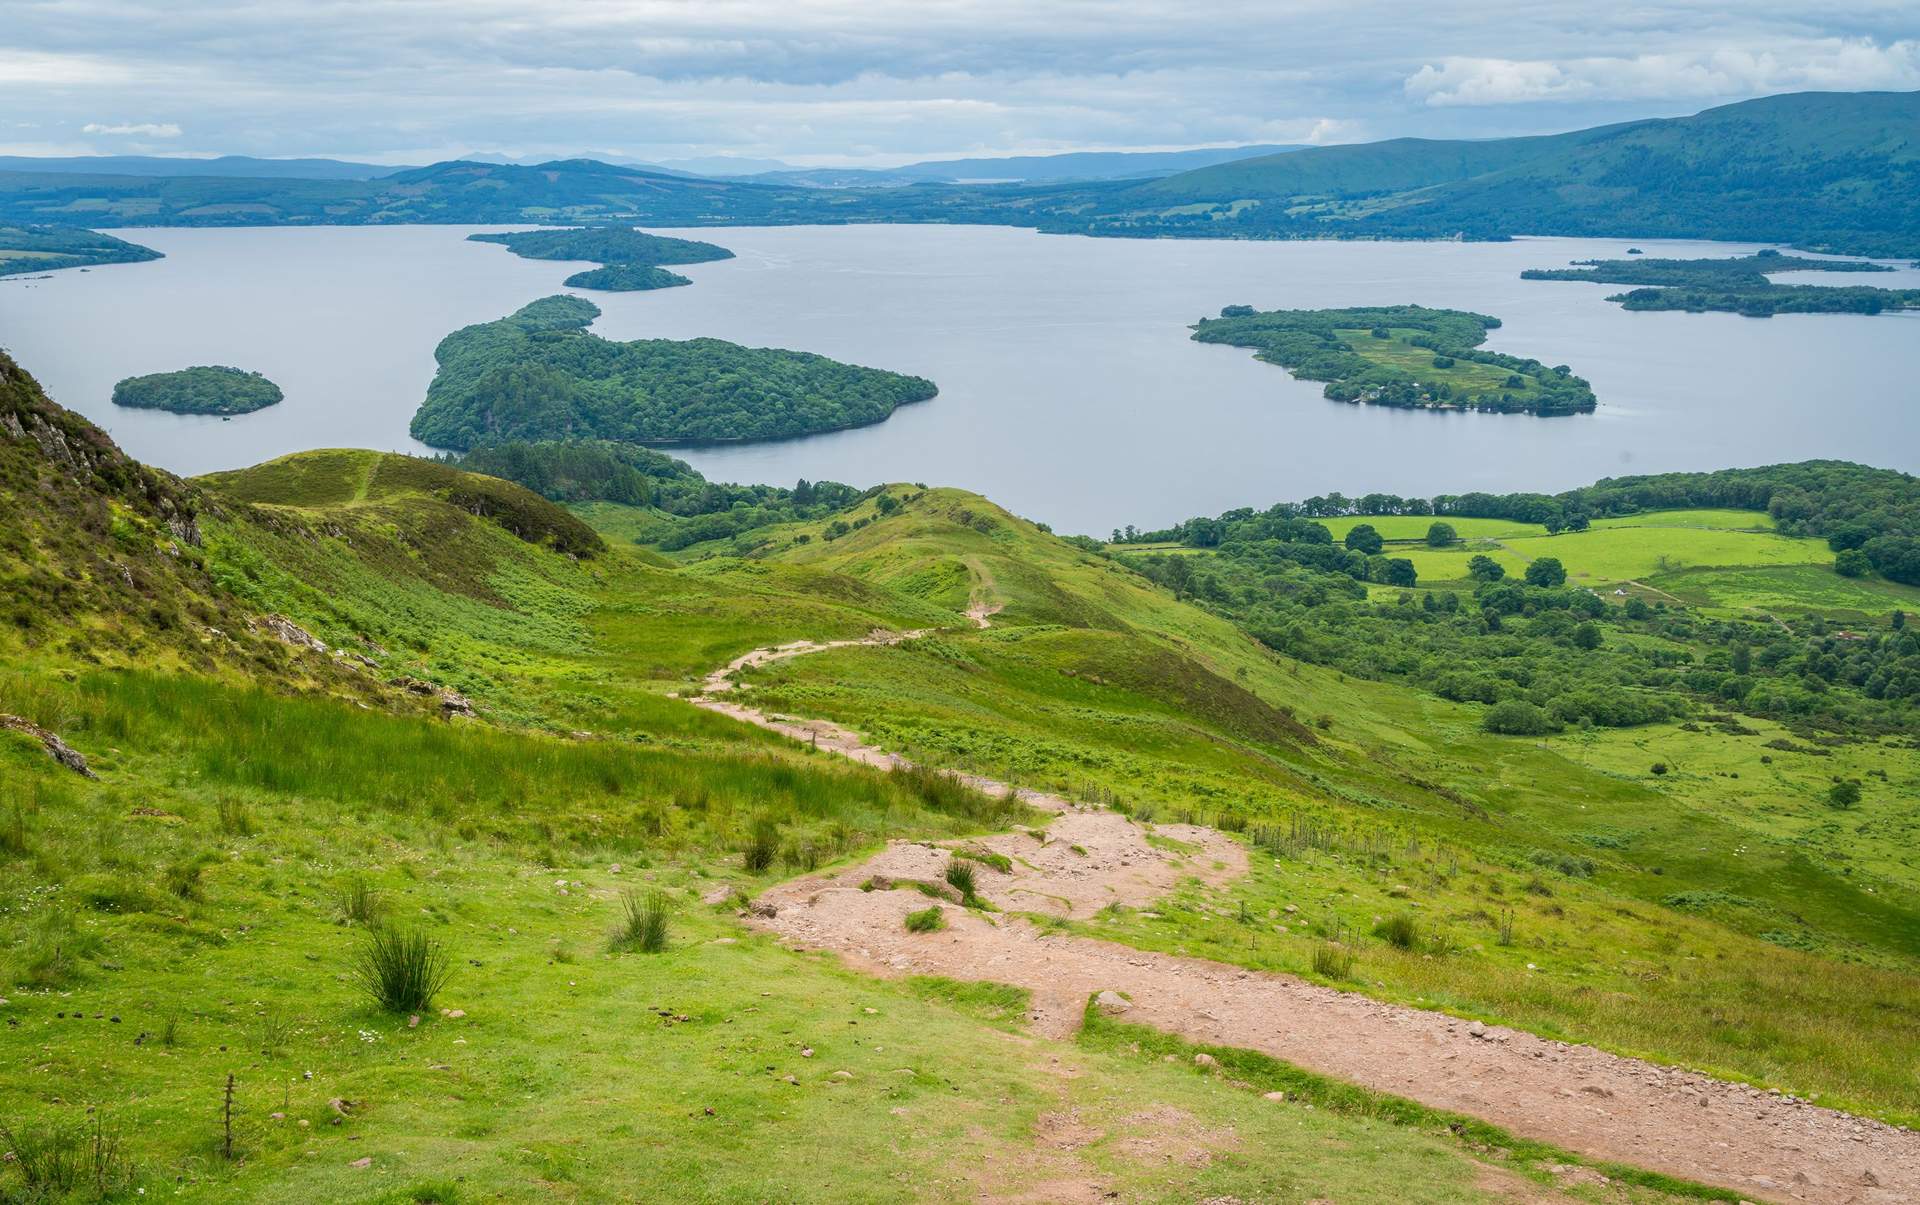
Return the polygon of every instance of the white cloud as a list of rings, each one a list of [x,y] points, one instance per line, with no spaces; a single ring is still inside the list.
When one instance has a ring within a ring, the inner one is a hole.
[[[1900,40],[1881,45],[1869,39],[1824,39],[1757,49],[1645,54],[1633,57],[1579,58],[1561,61],[1455,57],[1424,66],[1404,81],[1407,96],[1433,107],[1501,105],[1536,102],[1704,99],[1826,89],[1864,90],[1920,88],[1920,40]]]
[[[183,134],[182,127],[175,123],[140,123],[106,124],[91,121],[82,127],[82,132],[91,135],[122,136],[141,136],[163,138],[177,138]]]

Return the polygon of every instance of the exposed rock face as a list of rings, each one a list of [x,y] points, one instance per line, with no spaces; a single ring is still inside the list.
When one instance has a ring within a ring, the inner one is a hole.
[[[325,654],[328,646],[286,617],[276,614],[263,617],[253,623],[256,628],[287,644]]]
[[[411,676],[401,676],[390,680],[387,684],[419,696],[439,698],[442,717],[449,718],[456,715],[474,717],[477,713],[471,700],[450,688],[444,688]]]
[[[93,779],[98,777],[89,767],[83,755],[69,746],[57,735],[21,717],[7,714],[0,714],[0,728],[24,733],[39,740],[49,756],[62,765],[86,778]]]

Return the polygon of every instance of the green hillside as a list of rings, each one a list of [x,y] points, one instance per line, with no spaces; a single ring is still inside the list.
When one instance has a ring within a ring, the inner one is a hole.
[[[16,1159],[0,1166],[0,1193],[45,1199],[65,1166],[77,1195],[261,1200],[1016,1199],[1462,1201],[1739,1199],[1582,1156],[1399,1098],[1410,1078],[1367,1089],[1098,1014],[1073,1038],[1026,1033],[1027,992],[990,981],[888,977],[772,935],[748,907],[796,876],[847,869],[889,843],[1004,841],[1024,858],[1082,859],[1021,796],[933,772],[964,769],[1065,796],[1169,856],[1192,847],[1170,823],[1208,824],[1248,872],[1184,874],[1150,906],[987,911],[937,884],[866,882],[843,896],[945,908],[962,931],[1102,938],[1138,960],[1174,953],[1697,1069],[1894,1121],[1920,1120],[1920,955],[1910,739],[1902,727],[1850,733],[1706,702],[1667,718],[1518,737],[1487,730],[1488,705],[1276,647],[1225,600],[1160,578],[1090,540],[1065,540],[966,491],[900,485],[740,497],[755,521],[666,554],[632,542],[703,484],[655,458],[520,447],[487,463],[537,474],[578,509],[441,463],[364,451],[312,451],[186,483],[140,466],[0,357],[0,533],[14,565],[0,663],[0,737],[0,1119]],[[1719,495],[1633,525],[1625,498],[1678,496],[1668,478],[1602,483],[1617,504],[1579,536],[1538,535],[1524,497],[1464,535],[1512,543],[1604,537],[1566,563],[1613,574],[1669,548],[1800,544],[1816,521],[1838,532],[1908,505],[1911,479],[1863,478],[1830,505],[1811,489],[1824,469],[1791,465],[1772,524]],[[849,644],[736,672],[741,706],[838,722],[923,767],[879,770],[689,702],[716,667],[797,640]],[[378,934],[426,941],[448,975],[425,1005],[383,1006],[355,978]],[[1673,603],[1608,641],[1705,649],[1711,609]],[[1356,639],[1431,612],[1361,585],[1340,600]],[[1849,615],[1811,599],[1779,622],[1848,630],[1900,641],[1891,611]],[[1261,588],[1306,605],[1329,586],[1270,571]],[[85,756],[92,779],[47,757],[43,729]],[[1755,553],[1753,572],[1829,568]],[[1407,589],[1409,598],[1470,594],[1443,581]],[[629,917],[664,917],[662,950]],[[1524,604],[1508,623],[1552,625]],[[600,481],[630,500],[591,500]]]
[[[1469,143],[1408,140],[1319,149],[1226,164],[1146,183],[1094,202],[1090,216],[1060,217],[1061,228],[1082,224],[1092,232],[1242,237],[1353,236],[1425,237],[1539,235],[1704,238],[1789,242],[1810,248],[1861,254],[1912,255],[1920,249],[1920,93],[1802,93],[1741,102],[1681,118],[1630,123],[1548,137]]]

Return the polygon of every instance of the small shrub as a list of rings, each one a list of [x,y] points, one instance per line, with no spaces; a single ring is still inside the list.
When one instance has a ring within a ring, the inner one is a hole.
[[[419,930],[404,932],[383,925],[369,928],[357,952],[351,969],[354,980],[381,1008],[397,1013],[425,1011],[452,971],[443,944]]]
[[[612,945],[615,950],[634,950],[644,953],[658,953],[667,949],[670,909],[669,901],[665,892],[655,889],[644,893],[628,890],[622,897],[622,920],[614,935]]]
[[[1515,944],[1514,929],[1514,919],[1511,910],[1502,913],[1497,926],[1496,944],[1502,947],[1510,947]]]
[[[1313,958],[1313,969],[1316,974],[1329,979],[1343,980],[1351,977],[1355,960],[1352,952],[1344,947],[1330,943],[1315,947]]]
[[[1419,943],[1420,936],[1418,922],[1409,914],[1398,914],[1387,918],[1374,927],[1373,935],[1402,950],[1413,950]]]
[[[1651,765],[1650,772],[1656,776],[1663,776],[1667,774],[1669,770],[1669,766],[1663,762],[1656,762]]]
[[[906,914],[904,918],[905,927],[909,932],[922,933],[939,931],[947,927],[943,909],[936,905],[926,909]]]
[[[1533,850],[1528,859],[1537,866],[1554,870],[1569,877],[1590,879],[1598,867],[1592,859],[1583,856],[1559,853],[1543,850]]]

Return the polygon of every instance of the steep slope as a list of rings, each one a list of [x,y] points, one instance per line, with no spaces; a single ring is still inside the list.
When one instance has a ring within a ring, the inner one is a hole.
[[[0,352],[0,552],[1,646],[20,656],[46,655],[81,662],[186,664],[203,670],[267,655],[269,649],[250,633],[245,614],[214,584],[205,561],[202,528],[208,509],[202,494],[181,480],[128,458],[98,427],[49,400],[33,377]]]

